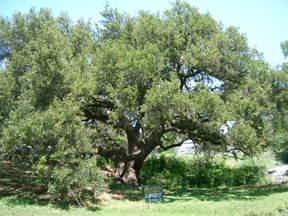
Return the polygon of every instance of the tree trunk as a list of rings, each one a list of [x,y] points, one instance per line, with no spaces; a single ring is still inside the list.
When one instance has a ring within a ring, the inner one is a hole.
[[[118,178],[124,183],[139,185],[140,181],[140,172],[144,164],[144,162],[147,157],[155,148],[155,147],[159,145],[161,137],[161,130],[154,130],[148,137],[144,137],[141,131],[140,127],[134,126],[129,125],[126,129],[127,139],[127,148],[105,148],[105,146],[99,146],[98,150],[99,154],[114,161],[116,168],[114,175]]]
[[[140,172],[143,167],[144,163],[145,160],[148,154],[145,157],[141,156],[140,157],[133,160],[124,161],[120,162],[117,163],[116,172],[115,171],[116,176],[115,177],[119,178],[122,182],[128,184],[139,185],[140,183]]]

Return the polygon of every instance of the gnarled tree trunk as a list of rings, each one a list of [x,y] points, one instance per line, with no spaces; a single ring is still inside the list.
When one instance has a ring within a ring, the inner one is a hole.
[[[140,183],[140,172],[144,164],[144,162],[147,157],[155,148],[155,147],[159,145],[161,136],[160,132],[155,131],[148,137],[143,139],[139,139],[139,131],[135,128],[134,128],[127,132],[128,142],[128,149],[119,149],[113,148],[111,149],[103,147],[100,147],[99,150],[100,155],[105,156],[103,157],[110,158],[115,164],[115,177],[119,178],[123,183],[134,184],[136,185]]]

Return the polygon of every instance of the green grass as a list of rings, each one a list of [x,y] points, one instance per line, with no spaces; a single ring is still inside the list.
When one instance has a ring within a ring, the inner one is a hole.
[[[97,209],[90,210],[83,208],[57,206],[25,197],[27,198],[20,198],[16,196],[4,196],[0,197],[0,215],[7,216],[93,216],[97,215],[100,216],[160,216],[181,216],[185,215],[194,216],[211,216],[209,215],[218,216],[260,216],[267,215],[268,216],[281,215],[276,212],[281,209],[288,209],[288,185],[260,188],[245,188],[223,189],[193,189],[182,191],[170,192],[166,192],[164,202],[148,204],[143,201],[141,193],[136,191],[126,191],[126,198],[121,200],[111,200],[104,203]]]
[[[288,185],[258,188],[210,189],[193,189],[173,191],[165,191],[164,202],[148,204],[143,201],[143,194],[139,191],[121,184],[113,185],[113,192],[124,196],[123,200],[112,200],[106,201],[96,209],[90,209],[55,205],[50,204],[46,201],[33,200],[29,194],[20,197],[15,195],[11,195],[7,196],[1,195],[5,190],[1,190],[1,185],[0,183],[0,216],[96,216],[166,216],[231,216],[281,216],[288,215]],[[279,165],[272,154],[263,155],[262,162],[269,167]],[[2,184],[6,185],[6,190],[12,183],[1,174]],[[283,210],[287,213],[281,215],[278,211]],[[13,184],[11,187],[13,190]]]

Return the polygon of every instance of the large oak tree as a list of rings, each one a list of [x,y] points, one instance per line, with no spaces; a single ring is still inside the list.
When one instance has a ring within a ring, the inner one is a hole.
[[[83,21],[74,23],[65,15],[54,18],[48,10],[32,11],[27,14],[17,14],[11,19],[1,19],[0,36],[1,46],[7,51],[6,66],[1,72],[0,100],[1,144],[2,149],[11,149],[17,144],[25,142],[38,150],[39,154],[47,154],[47,145],[50,149],[48,154],[62,154],[88,151],[93,152],[97,149],[97,153],[114,161],[117,168],[117,175],[125,182],[137,182],[143,162],[152,151],[158,148],[166,150],[180,145],[189,138],[196,144],[207,150],[211,148],[226,152],[228,145],[248,155],[252,155],[266,148],[269,144],[271,129],[269,123],[272,105],[269,97],[270,83],[266,82],[265,74],[270,70],[256,51],[248,47],[246,37],[235,27],[224,27],[208,14],[201,14],[197,9],[182,1],[175,1],[170,9],[161,14],[141,11],[137,15],[132,16],[107,7],[102,13],[102,21],[95,26]],[[236,122],[228,133],[222,133],[220,129],[229,121]],[[38,128],[43,128],[43,134],[31,131],[33,119],[37,119]],[[58,133],[53,134],[54,128]],[[37,140],[30,138],[36,136]]]

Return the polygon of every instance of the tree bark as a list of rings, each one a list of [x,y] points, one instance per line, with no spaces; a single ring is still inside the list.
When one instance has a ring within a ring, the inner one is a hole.
[[[135,128],[132,129],[127,132],[128,141],[128,145],[127,149],[111,149],[99,148],[99,154],[106,158],[110,158],[115,164],[115,171],[114,176],[119,179],[124,183],[138,185],[140,182],[140,172],[144,164],[144,161],[160,142],[161,135],[160,131],[156,131],[152,133],[149,137],[145,138],[140,138],[138,130],[134,130]]]

